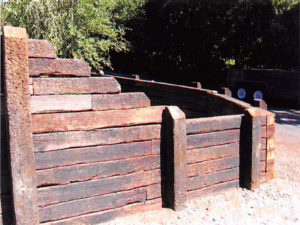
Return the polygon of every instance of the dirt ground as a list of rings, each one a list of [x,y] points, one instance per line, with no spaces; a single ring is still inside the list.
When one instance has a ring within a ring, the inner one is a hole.
[[[300,224],[300,110],[280,109],[276,108],[270,110],[276,113],[275,154],[275,179],[272,180],[265,184],[261,185],[259,189],[252,191],[240,188],[235,188],[227,191],[227,192],[200,198],[189,201],[186,208],[179,212],[175,212],[169,209],[162,209],[133,215],[116,219],[107,223],[111,225],[137,225],[142,224],[157,225],[186,224],[190,225],[194,224],[235,225],[261,224],[268,225],[289,225]]]

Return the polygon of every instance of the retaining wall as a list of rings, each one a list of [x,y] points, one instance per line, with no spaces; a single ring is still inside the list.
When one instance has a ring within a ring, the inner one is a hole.
[[[91,77],[90,67],[83,61],[76,59],[60,59],[56,57],[55,50],[49,42],[42,40],[28,40],[24,28],[5,27],[3,31],[3,80],[1,116],[1,223],[9,224],[95,224],[106,221],[121,215],[163,207],[167,207],[177,210],[183,209],[187,199],[218,191],[223,191],[227,188],[241,186],[251,189],[259,187],[259,183],[271,179],[274,174],[274,115],[268,112],[211,91],[175,85],[147,81],[100,76]]]
[[[111,77],[115,77],[121,85],[124,92],[140,91],[146,93],[150,99],[152,105],[177,105],[185,114],[187,119],[216,117],[226,115],[243,115],[242,117],[244,122],[239,125],[242,127],[248,126],[246,124],[252,123],[250,119],[245,118],[246,111],[255,109],[257,112],[253,114],[253,117],[258,117],[256,126],[259,126],[259,134],[256,132],[261,141],[256,144],[260,150],[259,163],[260,180],[262,183],[274,178],[274,144],[275,122],[275,115],[265,110],[253,107],[249,104],[233,98],[224,94],[220,94],[215,91],[192,87],[159,82],[131,78],[113,75],[108,75]],[[249,131],[244,131],[240,138],[245,135],[244,141],[246,146],[240,147],[240,151],[241,153],[249,151],[248,146],[253,145],[246,140],[250,140],[252,135]],[[211,118],[212,119],[207,119],[208,123],[216,123],[215,119]],[[247,164],[247,156],[243,164]],[[223,120],[224,116],[219,118]]]
[[[175,105],[179,107],[185,114],[187,118],[211,117],[214,116],[226,115],[243,114],[245,109],[252,107],[249,104],[235,99],[225,95],[219,94],[215,91],[191,87],[160,82],[150,81],[130,78],[118,76],[114,76],[121,85],[124,92],[140,91],[143,92],[150,98],[152,105]]]

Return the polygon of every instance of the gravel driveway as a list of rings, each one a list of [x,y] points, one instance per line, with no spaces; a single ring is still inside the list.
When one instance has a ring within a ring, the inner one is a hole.
[[[254,191],[250,191],[242,188],[236,188],[220,194],[203,198],[196,199],[187,203],[187,207],[183,211],[175,212],[169,209],[164,209],[141,213],[121,218],[105,223],[112,225],[162,224],[166,225],[171,224],[191,225],[192,224],[239,225],[258,224],[287,225],[300,224],[300,111],[294,110],[271,109],[276,113],[276,131],[275,135],[276,139],[275,151],[275,178]]]

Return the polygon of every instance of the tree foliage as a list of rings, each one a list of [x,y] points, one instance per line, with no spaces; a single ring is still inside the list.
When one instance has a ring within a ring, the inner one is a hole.
[[[128,51],[128,42],[124,37],[126,28],[119,22],[132,17],[142,1],[138,0],[81,0],[77,1],[71,0],[10,0],[3,5],[3,9],[6,13],[3,23],[26,28],[30,38],[39,39],[48,39],[55,46],[60,57],[73,57],[82,58],[89,62],[94,67],[98,69],[105,67],[112,68],[110,56],[113,52],[124,52]]]

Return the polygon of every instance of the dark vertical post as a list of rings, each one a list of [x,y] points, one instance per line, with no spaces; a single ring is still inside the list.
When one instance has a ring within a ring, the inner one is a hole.
[[[260,184],[259,163],[259,156],[261,145],[260,123],[262,115],[260,115],[259,109],[252,108],[250,109],[246,109],[242,121],[240,143],[240,185],[251,190],[258,188]]]
[[[35,172],[34,157],[32,139],[32,131],[30,105],[29,80],[28,55],[26,30],[23,28],[3,27],[4,53],[4,76],[5,102],[8,119],[8,130],[9,142],[12,185],[12,192],[13,198],[15,223],[22,225],[32,225],[39,224],[35,176]]]
[[[183,209],[187,198],[186,183],[186,121],[185,114],[176,106],[170,106],[166,108],[163,116],[164,128],[164,136],[162,141],[163,143],[161,152],[162,162],[162,186],[163,206],[171,208],[175,210],[179,210]]]

